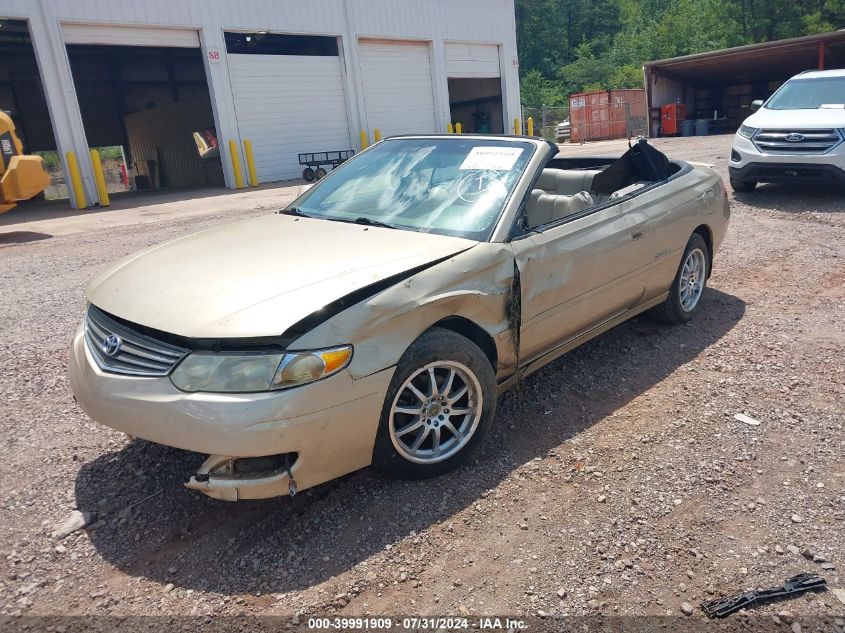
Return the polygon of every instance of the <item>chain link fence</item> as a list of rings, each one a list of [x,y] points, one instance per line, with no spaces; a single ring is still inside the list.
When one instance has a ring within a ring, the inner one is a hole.
[[[630,102],[622,98],[615,98],[610,102],[606,99],[597,107],[588,107],[587,111],[575,112],[574,120],[570,119],[570,107],[563,106],[522,107],[523,133],[527,133],[527,121],[530,116],[534,120],[534,134],[558,143],[567,142],[582,143],[613,138],[634,138],[649,135],[648,120],[643,114],[644,106]],[[571,124],[558,131],[559,124],[565,121]],[[574,105],[584,108],[586,104],[583,99]]]
[[[522,119],[524,128],[523,131],[527,134],[527,121],[529,117],[533,118],[535,136],[539,136],[547,139],[553,142],[564,142],[569,138],[557,137],[556,130],[558,125],[568,119],[569,115],[569,106],[544,106],[537,108],[533,108],[522,106]]]
[[[582,143],[599,140],[626,138],[630,139],[648,135],[648,122],[647,117],[636,114],[637,109],[635,105],[626,101],[613,101],[600,108],[596,108],[586,116],[576,116],[572,126],[571,135],[572,142]]]

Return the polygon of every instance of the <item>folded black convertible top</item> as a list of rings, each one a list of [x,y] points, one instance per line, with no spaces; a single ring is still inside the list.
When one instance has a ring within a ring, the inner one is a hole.
[[[595,176],[592,185],[593,191],[600,194],[609,194],[624,188],[631,184],[641,181],[647,181],[656,182],[668,179],[672,173],[668,157],[664,154],[650,145],[645,139],[641,138],[621,157],[606,169]]]

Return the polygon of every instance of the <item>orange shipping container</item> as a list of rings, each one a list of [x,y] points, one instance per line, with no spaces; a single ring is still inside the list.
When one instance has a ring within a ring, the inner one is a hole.
[[[571,142],[582,142],[618,138],[627,138],[635,133],[647,119],[645,91],[641,89],[615,89],[612,90],[573,94],[570,99]]]
[[[647,106],[645,89],[612,89],[610,93],[611,108],[617,108],[617,113],[611,112],[610,119],[616,122],[611,130],[611,138],[628,138],[639,133],[647,136]]]

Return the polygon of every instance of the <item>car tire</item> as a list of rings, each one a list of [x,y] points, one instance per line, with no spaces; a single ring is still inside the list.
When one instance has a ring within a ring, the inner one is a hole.
[[[316,171],[315,176],[316,174],[316,178],[318,181],[320,180],[327,175],[327,173],[325,169],[321,167],[319,167]]]
[[[374,448],[373,464],[376,469],[398,478],[415,480],[437,476],[454,469],[467,460],[489,431],[495,414],[497,392],[494,370],[488,358],[476,344],[465,337],[450,330],[435,327],[425,332],[408,348],[399,361],[386,395]],[[435,451],[435,438],[440,442],[439,453]],[[431,374],[438,389],[431,389]]]
[[[732,189],[736,192],[747,192],[751,191],[755,189],[758,183],[755,181],[740,180],[734,178],[730,178],[730,182]]]
[[[656,319],[662,322],[672,324],[684,324],[692,318],[698,309],[704,292],[711,268],[711,257],[709,249],[705,241],[698,233],[694,233],[688,241],[670,289],[668,298],[661,304],[651,310],[651,315]]]

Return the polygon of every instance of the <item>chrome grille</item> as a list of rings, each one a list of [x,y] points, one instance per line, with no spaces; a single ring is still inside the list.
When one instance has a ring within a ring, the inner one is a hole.
[[[842,142],[842,133],[836,129],[806,129],[786,130],[762,129],[754,135],[754,143],[761,152],[773,154],[808,155],[825,154]]]
[[[190,351],[154,339],[139,333],[117,322],[92,305],[88,310],[85,326],[85,339],[88,348],[101,370],[108,372],[136,376],[165,376]]]

